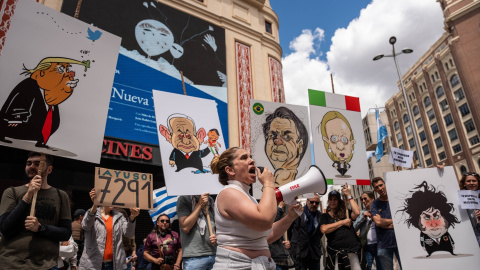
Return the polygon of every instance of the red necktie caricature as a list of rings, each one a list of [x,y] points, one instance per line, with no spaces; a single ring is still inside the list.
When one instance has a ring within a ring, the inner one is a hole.
[[[42,132],[44,140],[44,144],[46,144],[51,134],[52,124],[52,117],[53,115],[52,110],[52,106],[49,106],[49,108],[47,114],[42,130]]]

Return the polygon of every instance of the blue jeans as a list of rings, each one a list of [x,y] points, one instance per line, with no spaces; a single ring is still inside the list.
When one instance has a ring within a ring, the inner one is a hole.
[[[367,269],[370,270],[372,269],[372,267],[374,259],[375,259],[376,263],[376,269],[379,270],[383,270],[382,266],[380,262],[380,259],[377,253],[377,245],[376,243],[374,244],[370,244],[365,246],[364,251],[365,249],[365,256],[367,264]]]
[[[113,262],[103,262],[102,265],[101,270],[114,270],[113,266]]]
[[[398,249],[397,247],[393,247],[395,248],[390,248],[378,249],[378,251],[377,255],[381,263],[381,267],[385,270],[393,270],[393,253],[396,256],[400,266],[400,270],[402,268],[401,265]]]
[[[55,266],[49,269],[50,270],[58,270],[59,269],[58,266],[59,265]]]
[[[209,256],[191,257],[183,259],[183,269],[186,270],[210,270],[212,269],[215,262],[215,255],[211,255]]]
[[[290,268],[287,266],[276,265],[276,270],[287,270]]]

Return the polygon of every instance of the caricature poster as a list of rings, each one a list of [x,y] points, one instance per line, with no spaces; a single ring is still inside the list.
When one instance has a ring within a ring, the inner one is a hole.
[[[156,121],[158,129],[158,137],[165,180],[169,196],[176,195],[198,195],[208,192],[216,195],[223,187],[218,180],[218,175],[211,174],[210,163],[214,156],[218,156],[225,150],[224,135],[221,128],[215,101],[182,95],[153,90]]]
[[[309,132],[308,109],[306,106],[299,106],[251,99],[250,102],[250,108],[252,148],[252,155],[255,160],[257,166],[267,167],[270,171],[274,172],[275,182],[276,187],[282,186],[304,175],[308,170],[311,164],[311,153],[309,139]],[[262,189],[262,185],[257,181],[253,186],[253,196],[258,199],[261,199]]]
[[[467,212],[459,207],[460,203],[458,196],[458,183],[453,167],[449,166],[444,168],[443,172],[437,168],[421,169],[397,172],[389,172],[385,174],[386,185],[397,243],[403,268],[408,269],[469,269],[478,265],[480,252]]]
[[[117,68],[117,72],[115,76],[105,134],[107,136],[157,145],[157,134],[154,121],[149,121],[155,116],[152,100],[152,89],[159,89],[178,94],[182,93],[182,72],[188,95],[217,101],[221,125],[225,133],[225,141],[228,146],[228,121],[225,32],[223,28],[165,4],[157,1],[133,0],[118,0],[84,1],[63,1],[62,12],[74,16],[78,4],[80,5],[78,19],[111,32],[122,38]]]
[[[314,149],[314,157],[315,163],[323,172],[329,185],[343,185],[347,182],[350,185],[370,185],[365,143],[360,110],[359,98],[312,90],[309,89],[309,98],[312,134]]]
[[[95,163],[99,163],[108,108],[109,96],[113,80],[120,42],[120,38],[94,26],[82,22],[32,1],[18,1],[9,22],[10,26],[4,38],[0,58],[0,144],[11,147],[44,152],[52,154]]]

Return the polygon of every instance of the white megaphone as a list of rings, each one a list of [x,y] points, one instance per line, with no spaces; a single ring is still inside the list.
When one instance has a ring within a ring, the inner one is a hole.
[[[294,181],[275,189],[277,202],[283,201],[287,204],[291,204],[295,202],[297,196],[309,193],[317,193],[321,195],[325,194],[327,190],[327,185],[325,177],[322,171],[316,165],[312,165],[309,170],[305,175],[298,179]]]

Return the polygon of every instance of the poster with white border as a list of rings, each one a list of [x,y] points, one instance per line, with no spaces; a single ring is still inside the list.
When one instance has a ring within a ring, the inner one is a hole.
[[[165,181],[169,196],[176,195],[199,195],[207,192],[211,194],[218,194],[223,187],[218,180],[218,175],[211,174],[210,163],[214,156],[219,155],[226,150],[215,101],[154,90],[153,95],[160,150]]]
[[[309,97],[311,126],[314,149],[314,157],[315,163],[323,172],[329,185],[344,185],[346,182],[349,185],[370,185],[370,181],[362,122],[359,98],[313,90],[309,90]]]
[[[403,269],[466,269],[474,267],[479,264],[480,250],[473,229],[466,210],[460,208],[460,203],[458,195],[458,183],[453,167],[449,166],[442,171],[436,168],[409,170],[385,173],[385,179],[396,238]]]
[[[110,97],[121,38],[35,2],[35,1],[17,1],[10,22],[10,26],[6,34],[0,57],[0,144],[5,146],[46,153],[99,164]]]
[[[267,167],[270,171],[274,172],[276,187],[284,185],[304,175],[312,164],[311,159],[311,150],[309,140],[309,130],[308,107],[252,99],[250,102],[250,119],[252,144],[251,153],[257,166]],[[260,200],[262,193],[262,186],[258,181],[253,184],[253,196]]]

